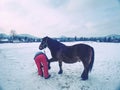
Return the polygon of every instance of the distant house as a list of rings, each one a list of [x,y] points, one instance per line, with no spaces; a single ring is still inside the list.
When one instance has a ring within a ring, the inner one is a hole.
[[[20,41],[18,40],[14,40],[11,42],[16,43],[20,43]]]
[[[8,43],[10,41],[7,39],[0,39],[0,43]]]

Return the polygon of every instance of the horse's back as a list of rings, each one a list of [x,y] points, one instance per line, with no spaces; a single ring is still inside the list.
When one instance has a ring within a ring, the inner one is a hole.
[[[87,44],[79,43],[81,44],[76,44],[71,47],[73,47],[86,48],[91,48],[91,46]]]
[[[89,56],[90,53],[92,49],[92,47],[86,44],[76,44],[72,46],[67,46],[63,48],[62,47],[62,51],[61,54],[69,58],[73,58],[80,57],[78,58],[82,57],[86,57]]]
[[[83,58],[89,56],[90,52],[91,53],[93,49],[94,48],[89,45],[85,44],[77,44],[72,46],[74,51],[74,53],[78,54],[76,55],[82,57]]]

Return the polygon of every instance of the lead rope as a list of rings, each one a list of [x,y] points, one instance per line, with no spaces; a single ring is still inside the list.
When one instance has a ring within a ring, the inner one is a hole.
[[[46,53],[45,48],[43,51],[45,55]]]

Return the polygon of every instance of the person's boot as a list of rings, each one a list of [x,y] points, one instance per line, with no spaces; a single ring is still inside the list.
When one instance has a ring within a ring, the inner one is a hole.
[[[47,79],[51,77],[51,76],[52,75],[47,75],[49,76],[44,79]]]

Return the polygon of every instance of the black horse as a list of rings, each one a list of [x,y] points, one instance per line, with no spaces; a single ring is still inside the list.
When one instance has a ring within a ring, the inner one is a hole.
[[[82,61],[84,68],[84,70],[81,76],[82,80],[86,80],[88,79],[88,75],[89,71],[91,71],[93,66],[94,60],[94,50],[91,46],[84,44],[78,44],[71,46],[67,46],[61,43],[56,40],[53,39],[49,37],[44,37],[42,40],[41,45],[40,43],[39,49],[41,50],[47,47],[49,48],[52,56],[52,58],[48,61],[50,66],[50,62],[58,61],[59,63],[60,71],[57,73],[62,74],[63,70],[62,69],[62,61],[66,63],[73,63]]]

